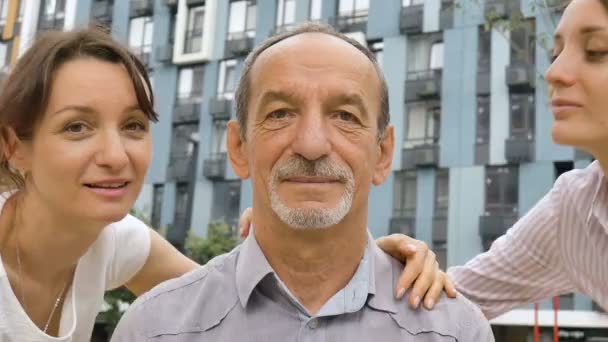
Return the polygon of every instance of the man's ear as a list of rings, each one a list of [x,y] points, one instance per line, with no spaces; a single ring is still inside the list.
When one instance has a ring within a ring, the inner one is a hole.
[[[376,164],[372,180],[372,183],[377,186],[383,183],[386,179],[392,170],[392,166],[394,147],[394,126],[389,125],[386,129],[379,143],[380,154]]]
[[[235,173],[239,178],[244,179],[249,178],[249,163],[247,151],[247,143],[242,139],[241,132],[241,128],[238,122],[234,120],[230,120],[227,125],[227,148],[229,161]]]
[[[31,168],[31,164],[29,156],[31,155],[30,151],[31,145],[18,138],[13,128],[9,127],[6,127],[1,130],[1,152],[3,156],[9,163],[12,167],[22,172],[28,172]]]

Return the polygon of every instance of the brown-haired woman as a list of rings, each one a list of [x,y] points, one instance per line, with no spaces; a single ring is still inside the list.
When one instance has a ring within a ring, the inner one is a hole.
[[[14,181],[17,188],[1,197],[0,224],[0,341],[88,341],[90,337],[95,318],[102,304],[104,291],[123,285],[138,295],[164,280],[183,274],[196,266],[137,218],[127,215],[140,191],[151,156],[150,121],[156,121],[150,84],[145,68],[131,53],[100,29],[87,29],[73,32],[51,32],[41,36],[16,64],[0,93],[1,175]]]

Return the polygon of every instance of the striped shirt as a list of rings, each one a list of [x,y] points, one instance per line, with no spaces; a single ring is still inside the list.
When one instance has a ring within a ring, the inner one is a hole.
[[[608,309],[608,189],[602,169],[597,161],[583,170],[573,170],[560,176],[549,193],[543,198],[503,236],[496,240],[487,252],[479,255],[463,266],[451,268],[448,272],[455,282],[458,291],[479,306],[488,318],[493,318],[523,304],[541,301],[555,296],[578,291],[590,297],[604,309]]]

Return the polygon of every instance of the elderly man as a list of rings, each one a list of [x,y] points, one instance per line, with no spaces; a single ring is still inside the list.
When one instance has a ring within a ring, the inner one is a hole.
[[[243,244],[230,253],[219,257],[200,269],[161,285],[139,299],[129,310],[117,328],[113,341],[372,341],[494,341],[488,322],[477,308],[461,296],[454,300],[441,300],[433,311],[413,310],[393,297],[393,285],[402,268],[401,264],[377,248],[367,230],[368,197],[371,185],[380,185],[391,171],[394,137],[393,127],[389,125],[388,94],[385,81],[372,53],[365,47],[324,25],[308,24],[295,30],[269,39],[256,48],[246,60],[236,97],[238,122],[230,122],[228,128],[229,159],[237,175],[243,179],[251,178],[253,186],[253,220],[255,227]]]

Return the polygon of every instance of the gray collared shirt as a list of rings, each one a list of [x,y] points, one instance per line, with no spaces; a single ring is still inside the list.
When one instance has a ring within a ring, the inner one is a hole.
[[[316,315],[311,316],[280,280],[267,261],[252,233],[242,244],[230,253],[217,257],[206,265],[179,278],[163,283],[139,298],[129,309],[119,324],[113,337],[113,342],[134,341],[371,341],[446,341],[477,342],[494,341],[489,324],[478,308],[461,296],[456,299],[443,298],[432,311],[409,309],[404,300],[396,300],[393,295],[393,287],[404,266],[380,250],[370,237],[362,261],[350,282],[327,302]]]

